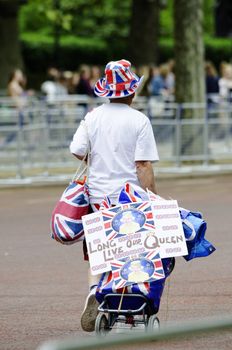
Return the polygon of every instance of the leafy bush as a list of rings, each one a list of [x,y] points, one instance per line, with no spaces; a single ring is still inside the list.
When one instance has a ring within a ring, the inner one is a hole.
[[[48,66],[58,63],[59,68],[76,70],[81,63],[100,63],[105,61],[104,56],[105,54],[107,57],[107,48],[106,43],[102,40],[97,40],[94,38],[84,38],[69,36],[61,37],[58,52],[54,52],[54,41],[52,37],[38,33],[24,33],[21,37],[22,50],[26,69],[30,72],[35,70],[39,72],[46,70]]]
[[[229,38],[218,38],[207,36],[204,37],[205,49],[205,59],[212,61],[218,68],[222,61],[226,61],[230,62],[232,59],[232,40]],[[160,56],[159,61],[164,62],[174,57],[174,42],[172,38],[161,38],[159,48],[160,46]]]
[[[231,38],[214,38],[207,36],[206,36],[204,42],[205,40],[205,56],[207,60],[210,60],[215,63],[218,68],[219,64],[223,61],[227,61],[230,62],[232,59],[232,42]]]

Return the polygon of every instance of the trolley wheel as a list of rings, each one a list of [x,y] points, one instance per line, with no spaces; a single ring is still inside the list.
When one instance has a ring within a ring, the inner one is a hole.
[[[108,320],[105,314],[101,313],[99,313],[95,321],[95,331],[97,335],[106,335],[109,330],[109,327]]]
[[[155,331],[159,331],[160,327],[160,322],[158,318],[159,317],[154,316],[156,315],[151,315],[149,318],[147,326],[147,331],[151,332]]]

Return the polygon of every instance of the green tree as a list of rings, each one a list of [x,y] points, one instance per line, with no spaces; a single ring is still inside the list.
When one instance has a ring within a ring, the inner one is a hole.
[[[128,19],[130,15],[130,6],[131,0],[127,0],[120,2],[113,0],[90,0],[86,1],[82,0],[45,0],[42,2],[39,0],[29,0],[28,4],[22,8],[20,19],[21,33],[38,33],[42,37],[46,36],[52,38],[55,44],[54,47],[57,52],[59,45],[63,38],[73,38],[85,40],[93,40],[105,43],[108,48],[108,52],[112,55],[116,55],[118,51],[122,52],[126,47],[128,32]]]
[[[133,0],[132,5],[132,11],[130,27],[129,44],[128,43],[129,50],[128,54],[131,59],[136,66],[145,65],[151,65],[158,62],[158,48],[159,26],[159,20],[160,0],[154,0],[153,1],[147,0]]]
[[[23,63],[20,46],[18,28],[18,14],[20,5],[26,1],[19,0],[11,0],[13,1],[0,0],[0,45],[1,49],[0,62],[0,88],[5,90],[10,72],[16,68],[23,68]]]

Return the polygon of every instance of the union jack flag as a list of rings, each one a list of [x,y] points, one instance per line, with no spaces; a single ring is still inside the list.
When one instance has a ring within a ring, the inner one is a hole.
[[[158,250],[152,250],[154,251],[142,253],[140,256],[142,259],[142,257],[144,258],[152,261],[154,265],[154,272],[149,281],[150,282],[164,278],[165,278],[165,272],[164,272],[162,260],[161,261],[160,254],[156,251]]]
[[[109,293],[115,293],[116,291],[115,287],[114,282],[113,276],[111,271],[109,272],[104,273],[102,278],[98,286],[97,291],[100,293],[106,292]]]
[[[131,286],[125,287],[124,289],[122,288],[118,288],[117,290],[112,272],[113,271],[109,271],[109,272],[104,273],[102,278],[98,286],[97,291],[97,292],[101,294],[102,293],[106,294],[111,293],[120,293],[122,292],[126,294],[127,293],[131,293],[132,291]],[[146,284],[147,286],[147,283]],[[147,289],[146,290],[147,292]]]
[[[102,210],[102,215],[104,223],[105,233],[108,239],[110,240],[116,237],[118,234],[112,227],[112,221],[115,216],[121,209],[120,205],[115,207],[113,207],[108,210]]]
[[[151,202],[145,201],[147,202],[138,203],[140,202],[135,203],[131,203],[131,208],[133,208],[139,211],[141,211],[145,214],[146,220],[143,226],[138,232],[154,230],[155,228],[152,209],[150,203]]]
[[[134,189],[131,184],[127,183],[126,183],[124,187],[120,193],[118,198],[118,202],[121,204],[133,202],[140,202],[142,201],[141,197]]]
[[[72,244],[78,241],[83,240],[84,232],[81,218],[83,215],[87,215],[89,210],[89,200],[88,193],[86,185],[80,184],[76,182],[72,182],[65,190],[62,195],[59,201],[53,211],[51,221],[51,234],[52,238],[63,244]]]
[[[101,202],[99,210],[108,209],[111,207],[111,202],[109,197],[105,196],[102,202]]]
[[[117,86],[117,90],[119,91],[127,89],[129,89],[131,84],[135,79],[135,78],[130,68],[131,65],[129,61],[124,60],[120,60],[118,61],[112,61],[107,64],[105,69],[106,81],[106,87],[110,90],[115,90],[115,86]]]

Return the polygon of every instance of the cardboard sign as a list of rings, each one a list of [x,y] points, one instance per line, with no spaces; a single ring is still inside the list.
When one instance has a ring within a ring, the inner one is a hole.
[[[162,263],[160,258],[178,256],[187,254],[187,249],[183,230],[177,203],[176,201],[170,201],[160,200],[155,202],[138,202],[120,205],[112,208],[87,215],[82,218],[92,274],[94,275],[111,270],[118,264],[121,270],[117,272],[120,279],[125,285],[133,283],[129,274],[136,271],[136,267],[131,262],[140,259],[148,259],[151,261],[159,259],[162,268]],[[155,268],[148,270],[154,272],[152,276],[144,270],[145,263],[141,262],[140,271],[137,263],[137,274],[141,276],[149,276],[148,280],[163,278],[163,271],[155,275]],[[128,278],[126,274],[125,271],[128,271]]]
[[[91,271],[93,275],[111,270],[111,262],[115,260],[126,259],[133,259],[138,258],[143,252],[154,250],[153,246],[147,250],[144,246],[144,241],[146,237],[145,232],[150,234],[150,231],[154,231],[154,224],[152,211],[150,202],[140,202],[138,203],[134,203],[122,205],[88,215],[82,217],[86,241],[89,257]]]
[[[176,200],[159,200],[151,203],[153,214],[156,230],[155,235],[151,238],[158,247],[161,258],[183,256],[188,254],[185,237],[179,211],[179,208]]]

